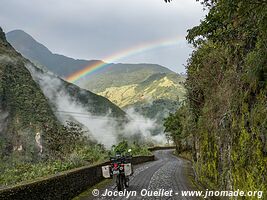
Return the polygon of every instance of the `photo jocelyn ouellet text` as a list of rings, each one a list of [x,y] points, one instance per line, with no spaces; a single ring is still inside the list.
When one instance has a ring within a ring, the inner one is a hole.
[[[256,197],[260,200],[263,196],[263,191],[244,191],[237,189],[239,190],[231,191],[214,191],[210,190],[202,191],[175,191],[171,189],[168,190],[164,189],[153,190],[143,189],[140,191],[133,191],[123,190],[124,191],[109,190],[107,189],[101,192],[97,189],[93,189],[92,194],[93,196],[110,197],[124,197],[127,199],[131,197],[141,196],[144,197],[171,197],[175,196],[188,197],[202,197],[205,199],[209,197],[238,197],[238,196],[242,197],[247,196],[252,197]]]

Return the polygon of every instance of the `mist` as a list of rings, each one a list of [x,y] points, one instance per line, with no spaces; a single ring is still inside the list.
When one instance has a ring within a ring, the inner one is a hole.
[[[123,122],[119,119],[111,117],[109,112],[105,113],[102,115],[94,115],[88,111],[88,107],[87,108],[78,101],[71,97],[66,88],[66,83],[54,74],[48,71],[44,71],[36,67],[29,63],[25,65],[30,72],[34,80],[38,83],[44,94],[49,101],[56,116],[61,123],[66,124],[67,121],[73,121],[81,125],[90,138],[102,144],[107,148],[109,148],[123,139],[125,139],[129,141],[146,142],[157,144],[162,144],[166,143],[166,139],[163,133],[159,135],[153,136],[153,129],[157,127],[156,120],[146,118],[143,116],[137,113],[132,109],[125,110],[128,119],[129,119],[127,123]]]

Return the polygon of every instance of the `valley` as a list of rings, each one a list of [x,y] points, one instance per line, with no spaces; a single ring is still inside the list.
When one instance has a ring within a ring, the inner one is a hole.
[[[150,127],[151,131],[151,135],[157,135],[164,137],[163,119],[167,117],[170,112],[174,112],[185,98],[186,91],[184,84],[187,76],[178,74],[162,66],[154,64],[138,64],[116,63],[105,64],[101,61],[97,61],[93,60],[89,61],[73,59],[65,56],[59,56],[51,52],[47,47],[36,41],[33,37],[21,30],[15,30],[6,34],[9,42],[24,56],[40,67],[44,71],[49,71],[67,81],[72,81],[73,75],[77,80],[73,83],[84,89],[85,93],[93,92],[106,98],[125,112],[129,114],[133,111],[141,118],[146,118],[154,128]],[[98,97],[90,108],[90,103],[84,107],[88,107],[90,112],[95,113],[100,112],[103,104]],[[76,94],[78,91],[76,88],[76,93],[72,92],[71,99],[76,102],[82,102],[82,106],[86,104],[85,98],[80,93],[77,101]],[[64,85],[70,85],[68,90],[72,90],[76,87],[70,83],[65,82],[61,80]],[[57,87],[53,89],[55,95],[58,89],[62,91],[62,87]],[[88,75],[78,78],[81,74],[85,73]],[[98,70],[91,72],[94,68]],[[88,68],[88,72],[83,71]],[[155,121],[157,125],[153,123]],[[79,121],[84,121],[80,119]]]
[[[267,6],[266,0],[245,1],[241,0],[188,0],[181,3],[177,0],[135,0],[79,1],[35,1],[4,0],[0,9],[0,198],[4,200],[36,200],[105,199],[127,199],[129,193],[140,194],[129,199],[197,199],[201,196],[208,199],[242,200],[267,199]],[[175,196],[157,196],[157,191],[163,190],[175,191]],[[126,197],[100,195],[103,191],[117,194],[122,191]],[[143,198],[142,190],[150,190],[151,197]]]

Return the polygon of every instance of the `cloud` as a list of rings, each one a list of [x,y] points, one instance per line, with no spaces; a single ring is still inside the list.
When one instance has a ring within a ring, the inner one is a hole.
[[[17,0],[2,0],[0,10],[0,22],[6,31],[14,29],[23,29],[54,52],[77,58],[96,59],[102,59],[117,52],[122,51],[137,44],[141,44],[145,42],[157,40],[164,38],[171,38],[178,35],[184,37],[188,28],[198,24],[200,19],[204,16],[200,3],[193,0],[176,0],[171,3],[167,4],[162,0],[100,0],[70,0],[66,1],[60,0],[29,0],[25,1]],[[171,68],[176,71],[181,71],[185,69],[182,66],[187,58],[187,54],[192,50],[188,47],[182,48],[178,46],[170,50],[170,54],[165,53],[160,55],[154,50],[147,52],[145,56],[131,57],[123,61],[128,62],[138,62],[140,63],[149,62],[161,64]]]
[[[67,121],[73,121],[77,122],[83,126],[85,130],[88,130],[88,135],[93,139],[103,144],[108,148],[115,144],[123,138],[125,139],[132,140],[133,139],[144,142],[146,141],[163,144],[167,142],[163,134],[155,136],[153,136],[153,130],[156,126],[156,120],[148,119],[138,114],[132,109],[126,111],[130,122],[122,124],[117,120],[119,119],[111,118],[108,113],[101,115],[95,115],[87,111],[88,109],[86,108],[79,102],[70,97],[70,95],[65,88],[64,82],[59,78],[50,72],[44,72],[38,69],[34,66],[30,64],[25,64],[26,68],[30,71],[33,79],[37,82],[41,88],[45,96],[48,98],[57,117],[63,124]]]

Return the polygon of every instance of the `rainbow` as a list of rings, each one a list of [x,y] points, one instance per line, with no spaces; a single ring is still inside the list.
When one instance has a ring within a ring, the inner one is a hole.
[[[97,61],[81,70],[75,72],[67,77],[66,76],[66,80],[73,83],[76,82],[82,78],[99,70],[115,62],[127,57],[145,52],[153,49],[166,47],[171,46],[178,45],[180,42],[185,41],[185,37],[179,36],[171,39],[165,39],[144,43],[140,44],[117,53],[103,59],[105,61]]]

